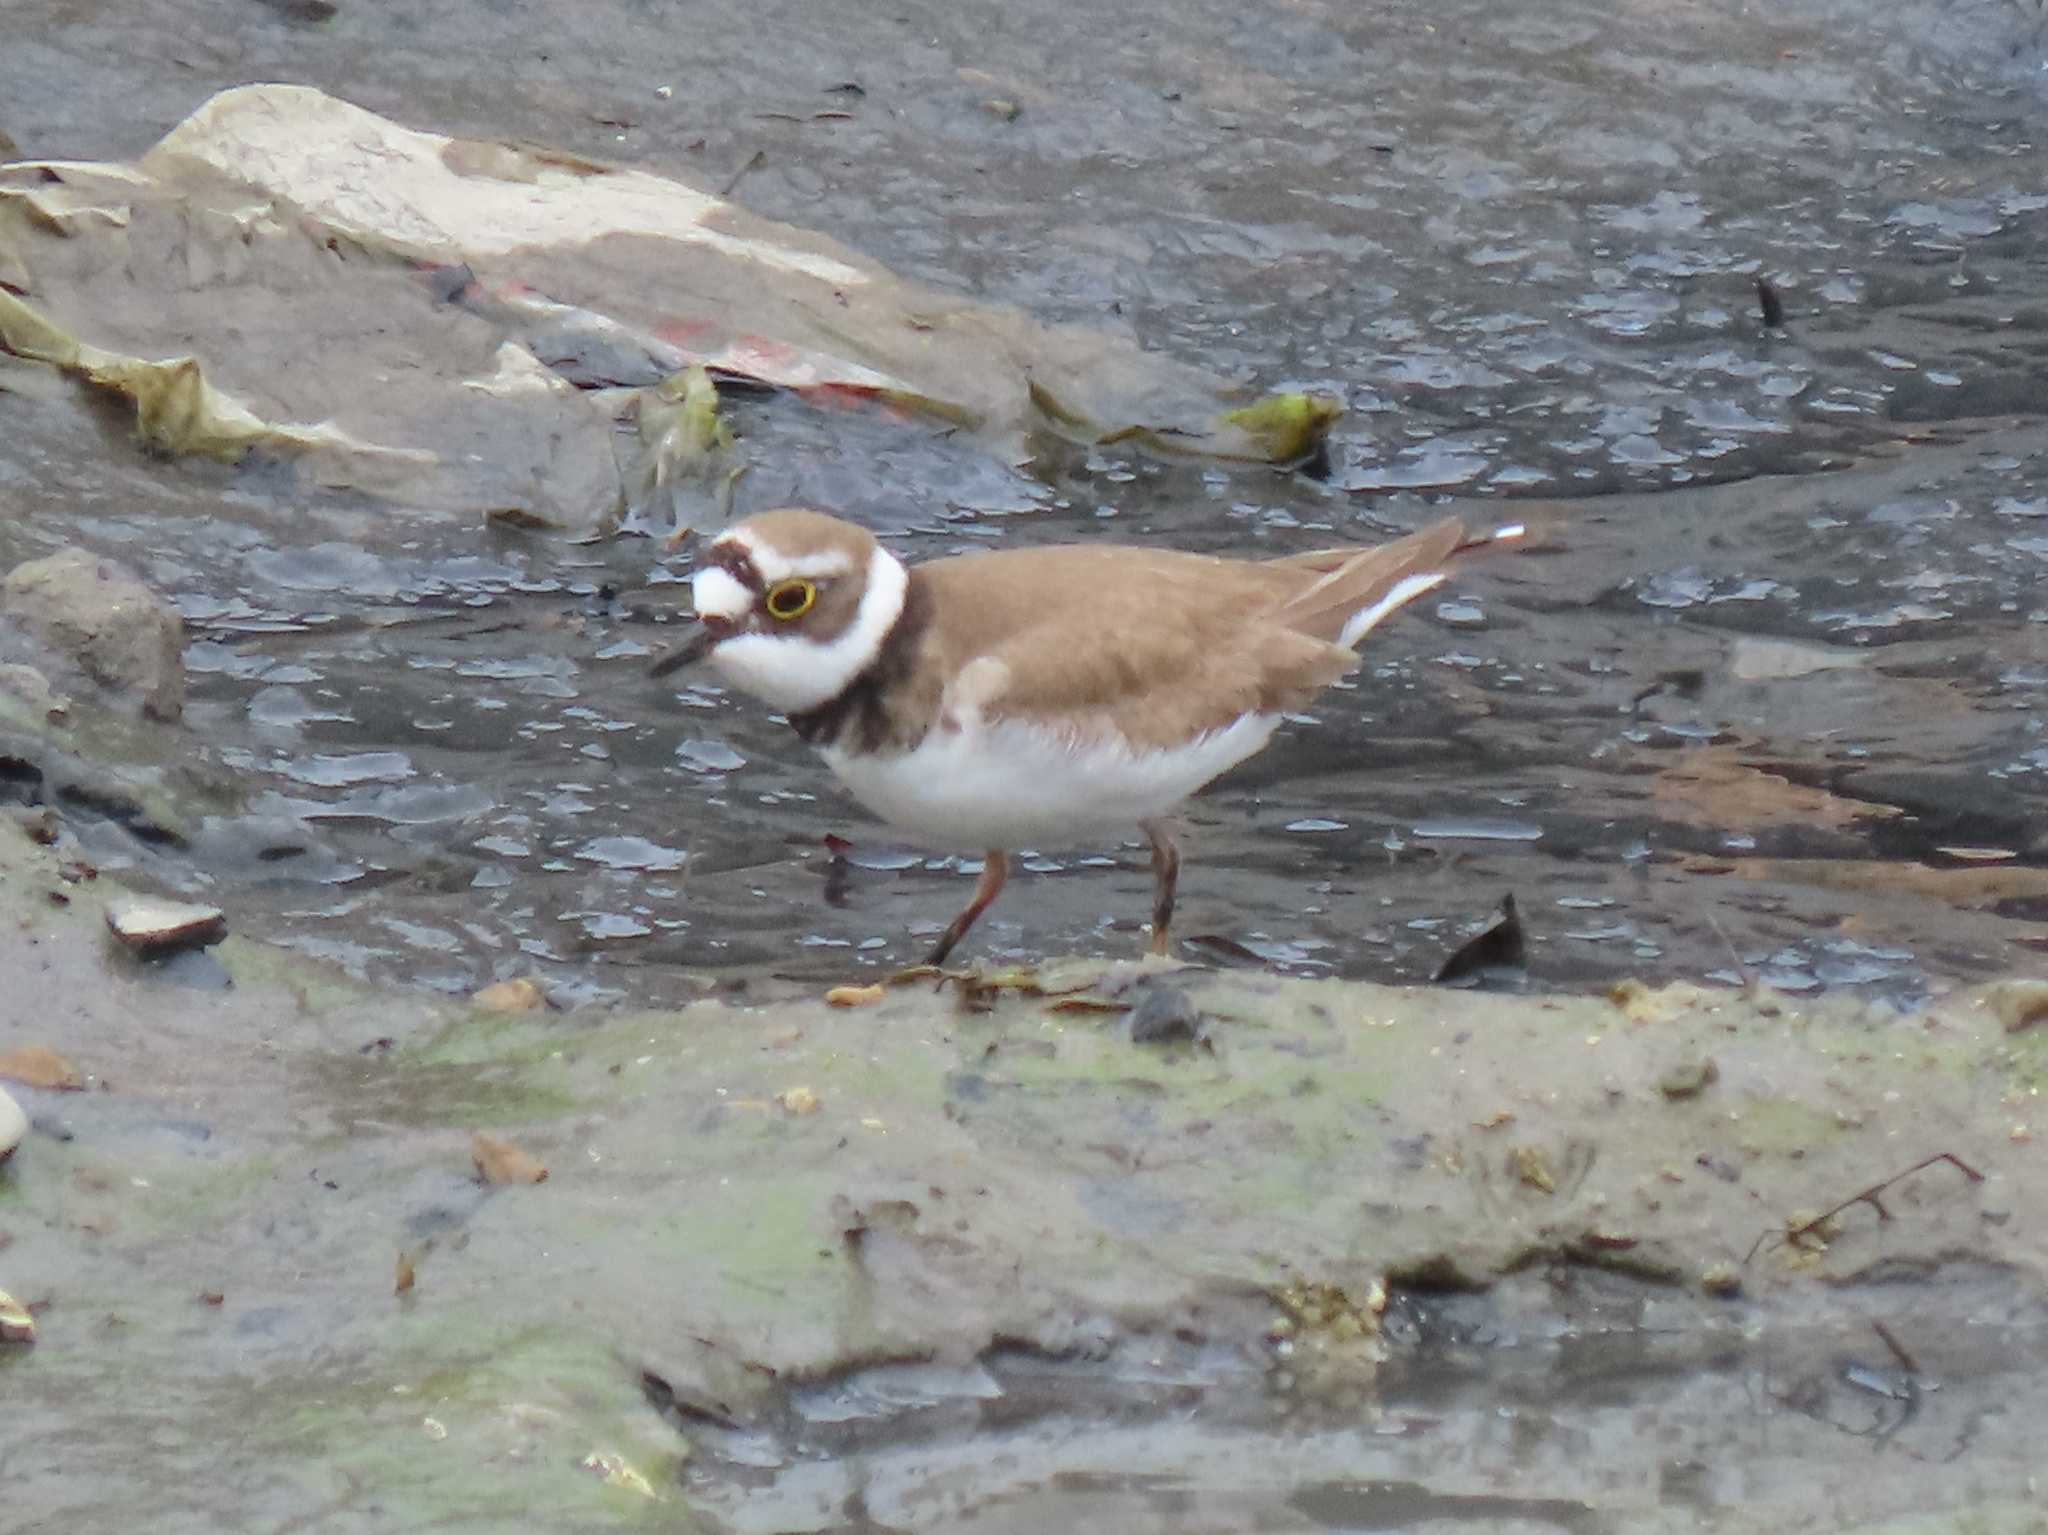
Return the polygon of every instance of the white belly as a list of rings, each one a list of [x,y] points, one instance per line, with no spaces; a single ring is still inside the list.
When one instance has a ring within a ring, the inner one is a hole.
[[[1172,750],[1144,751],[1097,741],[1076,742],[1034,726],[1007,721],[952,730],[935,729],[910,753],[865,756],[825,747],[825,761],[865,807],[918,842],[944,848],[1068,848],[1100,831],[1128,829],[1137,822],[1166,814],[1200,788],[1265,745],[1279,722],[1275,714],[1247,714],[1226,727]]]

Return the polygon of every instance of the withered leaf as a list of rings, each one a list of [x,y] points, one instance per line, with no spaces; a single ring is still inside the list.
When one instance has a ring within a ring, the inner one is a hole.
[[[85,1088],[85,1079],[70,1062],[45,1044],[22,1045],[0,1055],[0,1077],[33,1088],[79,1091]]]

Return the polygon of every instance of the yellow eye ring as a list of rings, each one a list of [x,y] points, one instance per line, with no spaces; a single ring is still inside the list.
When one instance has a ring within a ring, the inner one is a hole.
[[[781,580],[767,590],[764,600],[764,606],[769,616],[781,622],[791,622],[800,618],[810,610],[817,600],[818,590],[814,581],[799,577]]]

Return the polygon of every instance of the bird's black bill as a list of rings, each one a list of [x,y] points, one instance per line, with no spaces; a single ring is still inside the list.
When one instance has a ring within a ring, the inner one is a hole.
[[[721,636],[709,626],[700,622],[695,632],[655,662],[649,669],[648,676],[656,678],[663,677],[701,660],[713,647]]]

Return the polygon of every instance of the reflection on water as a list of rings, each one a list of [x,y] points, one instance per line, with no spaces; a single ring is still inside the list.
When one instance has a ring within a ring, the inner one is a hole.
[[[731,1530],[842,1529],[1019,1531],[1061,1527],[1192,1531],[1502,1529],[1620,1535],[1675,1515],[1686,1527],[1751,1528],[1760,1511],[1820,1502],[1835,1529],[1864,1501],[1856,1484],[1903,1474],[1924,1509],[1952,1511],[1982,1493],[1971,1467],[2027,1463],[2026,1433],[2013,1408],[2040,1395],[2027,1372],[2043,1355],[2040,1309],[1988,1285],[1975,1290],[1979,1322],[1934,1326],[1877,1286],[1859,1286],[1856,1308],[1762,1321],[1744,1308],[1633,1293],[1626,1284],[1583,1277],[1565,1281],[1578,1320],[1567,1322],[1512,1282],[1490,1298],[1400,1294],[1386,1320],[1391,1359],[1378,1369],[1309,1367],[1277,1336],[1255,1358],[1198,1337],[1153,1337],[1053,1357],[1001,1347],[963,1365],[881,1364],[791,1390],[782,1413],[740,1430],[687,1419],[697,1454],[683,1472],[688,1489]],[[1904,1368],[1884,1340],[1902,1329],[1925,1351]]]

